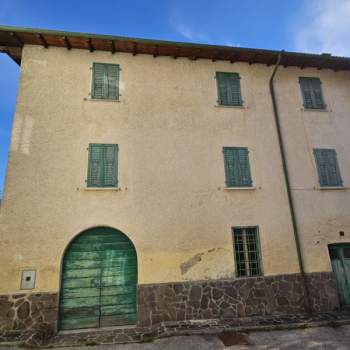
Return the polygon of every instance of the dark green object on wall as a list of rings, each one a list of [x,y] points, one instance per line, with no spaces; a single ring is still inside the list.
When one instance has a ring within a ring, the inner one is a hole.
[[[88,230],[78,236],[71,243],[66,251],[63,262],[60,298],[60,311],[59,326],[61,330],[124,325],[131,325],[136,323],[136,297],[137,275],[137,260],[135,248],[127,236],[117,230],[103,227]]]
[[[309,109],[325,109],[325,106],[321,86],[321,82],[319,78],[315,77],[300,77],[299,80],[300,85],[303,98],[303,104],[304,108]]]
[[[87,186],[90,187],[116,187],[118,183],[117,177],[118,169],[118,145],[114,144],[97,144],[93,143],[95,144],[90,144],[88,149],[89,153],[88,163]]]
[[[120,70],[119,65],[115,64],[95,63],[93,65],[92,90],[91,95],[93,99],[119,100],[119,80]]]
[[[243,103],[241,95],[240,78],[238,73],[216,72],[217,89],[218,97],[218,104],[226,106],[242,106]]]
[[[252,182],[250,169],[249,158],[249,150],[245,147],[224,147],[223,150],[225,171],[226,187],[252,187]]]
[[[329,246],[329,251],[333,272],[335,273],[340,302],[343,305],[350,305],[350,243],[346,243],[342,244],[333,244]]]
[[[337,158],[337,154],[335,149],[315,149],[313,150],[316,163],[320,186],[337,186],[339,187],[343,185],[339,167]]]

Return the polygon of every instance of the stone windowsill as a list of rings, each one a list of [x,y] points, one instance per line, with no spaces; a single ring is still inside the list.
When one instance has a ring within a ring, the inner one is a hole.
[[[341,186],[316,186],[315,189],[318,190],[344,190],[349,189],[349,187]]]
[[[92,98],[88,97],[90,98],[84,98],[84,101],[99,102],[109,102],[116,103],[120,102],[120,99],[115,100],[113,99],[96,99]]]
[[[223,105],[218,104],[214,105],[214,107],[221,108],[226,108],[241,109],[245,109],[249,108],[243,105],[244,104],[240,105]]]
[[[87,191],[121,191],[121,188],[117,187],[83,187],[79,189],[82,189],[80,190]]]
[[[233,190],[256,190],[256,187],[255,186],[251,186],[249,187],[224,187],[224,190],[230,190],[228,191]]]
[[[323,112],[321,113],[327,112],[331,112],[331,110],[327,108],[322,109],[310,108],[306,108],[302,107],[301,109],[302,111],[311,112]]]

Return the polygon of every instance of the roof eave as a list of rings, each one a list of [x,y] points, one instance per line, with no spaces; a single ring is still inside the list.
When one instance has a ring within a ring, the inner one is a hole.
[[[244,62],[251,64],[259,63],[270,65],[275,63],[280,52],[281,51],[250,48],[235,47],[171,41],[133,38],[117,36],[61,31],[41,29],[26,28],[7,26],[0,26],[0,47],[3,47],[2,52],[5,52],[18,63],[20,63],[21,56],[21,50],[14,51],[13,48],[21,49],[22,45],[41,45],[47,48],[51,46],[71,48],[86,49],[91,51],[98,50],[116,52],[128,52],[134,55],[139,54],[149,54],[155,57],[162,56],[183,57],[187,57],[191,59],[198,59],[227,60],[232,63],[237,61]],[[350,70],[350,58],[325,55],[310,54],[295,52],[283,52],[283,60],[282,65],[287,66],[295,66],[303,68],[310,67],[322,69],[345,70]]]

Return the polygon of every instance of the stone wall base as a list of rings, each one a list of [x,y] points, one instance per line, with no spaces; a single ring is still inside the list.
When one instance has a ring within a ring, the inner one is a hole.
[[[74,344],[83,338],[88,342],[104,343],[142,341],[146,337],[157,337],[168,329],[194,322],[229,324],[237,324],[248,317],[256,317],[263,319],[273,315],[289,315],[306,313],[308,306],[303,280],[301,274],[290,274],[274,276],[244,278],[228,280],[194,281],[189,282],[143,285],[138,285],[137,304],[137,325],[133,327],[118,328],[106,333],[99,330],[86,333],[83,331],[65,335],[64,339],[70,338]],[[57,334],[58,306],[58,293],[30,293],[26,294],[4,295],[0,296],[0,341],[26,341],[33,345],[38,345],[61,339],[61,333]],[[307,274],[306,279],[310,297],[310,311],[314,313],[323,313],[339,309],[339,302],[334,273],[323,272]]]
[[[52,337],[56,330],[58,311],[58,293],[30,293],[26,294],[0,295],[0,341],[10,341],[8,340],[20,341],[26,339],[36,333],[40,334],[43,342]]]
[[[145,285],[138,286],[138,326],[151,327],[162,322],[190,320],[221,319],[229,319],[252,316],[260,316],[278,314],[294,314],[309,311],[303,279],[300,274],[290,274],[286,275],[267,276],[244,278],[229,280],[201,281]],[[339,309],[339,302],[334,274],[326,272],[320,273],[310,273],[306,275],[306,281],[308,286],[311,304],[310,306],[311,312],[325,312]]]

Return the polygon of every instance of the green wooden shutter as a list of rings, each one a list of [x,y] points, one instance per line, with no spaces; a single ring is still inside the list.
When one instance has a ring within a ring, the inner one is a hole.
[[[241,106],[242,104],[241,92],[240,83],[240,78],[238,73],[217,72],[216,75],[217,84],[218,102],[220,105],[237,106]]]
[[[104,186],[107,187],[112,187],[117,186],[117,153],[118,147],[117,145],[109,144],[105,145],[104,146],[104,163],[103,161],[104,167]]]
[[[319,109],[323,109],[325,108],[322,94],[321,86],[321,82],[319,78],[312,78],[310,82],[311,82],[313,96],[314,104],[314,108]]]
[[[117,186],[117,155],[118,145],[112,144],[89,144],[89,155],[88,172],[87,187],[113,187]]]
[[[299,81],[303,98],[303,104],[304,108],[309,109],[325,109],[321,87],[321,82],[319,78],[301,77],[300,76]]]
[[[88,171],[87,186],[90,187],[99,187],[103,186],[103,145],[101,144],[91,144],[90,143],[89,148]]]
[[[92,98],[101,99],[108,99],[117,100],[119,97],[119,65],[113,64],[94,63],[93,66],[92,94]]]
[[[314,153],[319,179],[320,186],[342,186],[342,180],[337,159],[337,155],[335,149],[314,149]]]
[[[250,168],[248,150],[247,148],[239,147],[223,147],[224,159],[225,169],[226,187],[248,187],[252,186],[252,182]]]
[[[119,96],[119,65],[115,65],[110,64],[106,65],[105,65],[107,81],[107,99],[113,99],[117,100]]]

